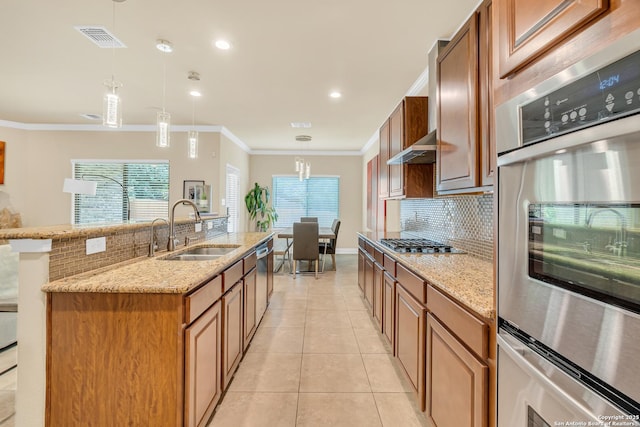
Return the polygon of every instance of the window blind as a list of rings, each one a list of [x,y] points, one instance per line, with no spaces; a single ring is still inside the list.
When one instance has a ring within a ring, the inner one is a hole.
[[[299,222],[301,217],[318,217],[319,227],[330,227],[335,219],[339,217],[339,184],[340,178],[336,176],[316,176],[300,181],[297,175],[290,176],[273,176],[272,204],[278,215],[278,220],[274,223],[274,228],[283,228],[292,227],[294,222]]]
[[[74,178],[97,182],[96,196],[75,194],[73,209],[73,219],[75,224],[86,224],[100,222],[119,222],[126,221],[128,207],[131,212],[131,220],[151,220],[158,217],[168,218],[169,184],[169,162],[136,162],[116,160],[112,161],[73,161],[73,172]]]
[[[227,223],[228,232],[238,232],[238,210],[239,188],[240,170],[230,165],[226,165],[226,205],[229,217]]]

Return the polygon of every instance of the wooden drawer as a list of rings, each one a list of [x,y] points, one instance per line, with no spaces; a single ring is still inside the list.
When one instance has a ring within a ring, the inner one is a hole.
[[[383,263],[384,269],[388,272],[394,277],[396,277],[396,261],[388,255],[384,253]]]
[[[240,260],[228,268],[222,273],[223,281],[223,293],[228,291],[236,283],[242,279],[243,273],[243,260]]]
[[[421,303],[425,305],[427,301],[426,284],[424,280],[407,269],[403,265],[398,263],[396,269],[396,277],[397,281]]]
[[[246,256],[243,258],[244,268],[243,272],[246,274],[252,269],[256,266],[257,260],[256,252],[255,251],[250,254]]]
[[[270,251],[273,247],[274,242],[273,239],[270,239],[269,241],[268,239],[267,246]]]
[[[383,266],[384,261],[384,257],[383,252],[375,248],[373,248],[374,252],[373,256],[374,256],[375,261],[381,266]]]
[[[184,300],[185,308],[185,323],[190,324],[196,319],[221,297],[222,293],[222,276],[217,276],[194,292],[186,296]]]
[[[427,286],[427,309],[432,312],[434,316],[481,358],[486,360],[488,358],[489,336],[489,326],[431,285]]]
[[[358,246],[364,250],[366,250],[366,246],[365,239],[364,239],[361,237],[359,237],[358,240]]]

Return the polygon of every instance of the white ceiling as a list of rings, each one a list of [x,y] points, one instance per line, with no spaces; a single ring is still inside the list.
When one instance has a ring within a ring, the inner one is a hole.
[[[224,0],[129,0],[121,3],[108,0],[1,0],[0,7],[0,119],[28,124],[97,124],[79,114],[102,114],[103,81],[112,75],[122,83],[123,123],[127,125],[154,125],[157,110],[162,108],[163,69],[166,65],[166,110],[172,114],[172,125],[191,125],[194,102],[188,92],[195,87],[204,95],[195,101],[195,125],[221,125],[228,129],[253,150],[361,150],[427,67],[427,53],[437,38],[449,38],[473,10],[479,0],[282,0],[260,1]],[[101,49],[73,28],[84,25],[104,26],[128,47],[124,49]],[[158,38],[170,40],[175,52],[165,55],[154,47]],[[211,44],[218,38],[227,38],[233,45],[229,51],[220,51]],[[311,129],[291,129],[290,122],[312,122]],[[186,78],[192,69],[202,76],[197,85]],[[312,135],[312,142],[295,142],[297,134]],[[344,96],[338,100],[327,97],[331,90],[340,90]]]

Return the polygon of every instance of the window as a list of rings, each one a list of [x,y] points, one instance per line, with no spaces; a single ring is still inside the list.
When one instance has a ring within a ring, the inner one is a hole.
[[[73,224],[84,224],[100,222],[122,222],[127,220],[127,214],[130,209],[130,220],[151,220],[158,217],[168,218],[169,184],[169,163],[160,161],[147,162],[143,161],[134,162],[117,160],[110,161],[78,160],[73,162],[73,174],[75,179],[83,179],[97,182],[96,195],[76,194],[73,205]]]
[[[239,169],[227,164],[226,169],[226,204],[228,217],[227,226],[227,231],[230,233],[239,231],[238,228],[238,201],[239,185],[240,173]]]
[[[339,176],[316,176],[300,181],[297,175],[293,176],[273,176],[272,204],[278,215],[278,220],[274,223],[274,228],[285,228],[290,227],[302,217],[318,217],[319,227],[330,227],[334,219],[339,218]]]

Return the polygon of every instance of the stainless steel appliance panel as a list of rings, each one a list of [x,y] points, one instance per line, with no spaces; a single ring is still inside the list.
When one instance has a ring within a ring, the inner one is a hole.
[[[574,425],[605,426],[607,422],[617,421],[622,425],[635,426],[639,425],[639,416],[625,414],[609,402],[587,388],[566,373],[508,334],[503,332],[498,335],[498,425],[512,427],[544,427]]]

